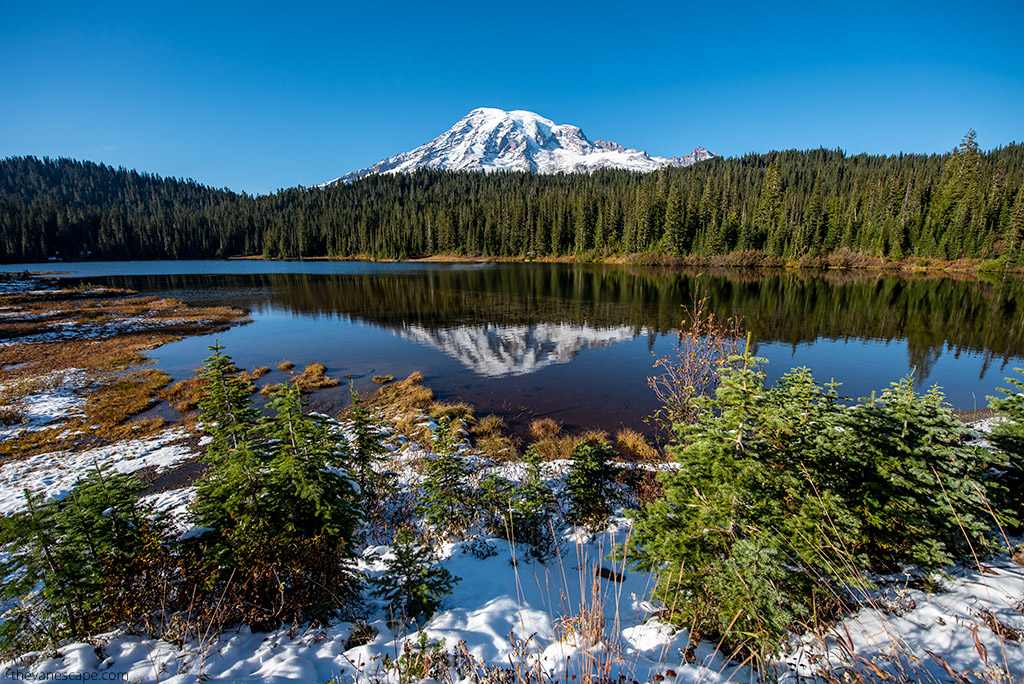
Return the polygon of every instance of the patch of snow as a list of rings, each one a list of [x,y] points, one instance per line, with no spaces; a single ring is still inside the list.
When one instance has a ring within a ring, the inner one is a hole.
[[[75,452],[59,451],[7,462],[0,465],[0,515],[8,515],[23,510],[26,504],[23,492],[25,488],[43,495],[44,500],[57,500],[67,495],[79,479],[86,477],[98,466],[110,465],[118,473],[134,472],[149,467],[155,467],[158,473],[197,456],[190,448],[179,442],[189,434],[182,428],[175,428],[145,439],[131,440],[112,445]]]

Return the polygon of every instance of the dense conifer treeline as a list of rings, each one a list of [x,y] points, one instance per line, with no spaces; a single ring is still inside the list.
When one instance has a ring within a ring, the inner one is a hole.
[[[704,161],[693,166],[648,173],[607,170],[592,174],[548,175],[432,171],[369,177],[348,185],[319,189],[294,188],[263,197],[212,189],[190,180],[169,179],[88,162],[23,157],[0,160],[0,258],[7,261],[92,258],[203,258],[261,254],[268,257],[353,256],[397,258],[443,253],[498,256],[637,253],[651,251],[709,256],[750,249],[774,257],[819,256],[845,250],[877,257],[998,258],[1017,264],[1024,232],[1024,145],[1013,144],[982,153],[971,130],[953,152],[943,155],[848,156],[840,150],[789,151]]]

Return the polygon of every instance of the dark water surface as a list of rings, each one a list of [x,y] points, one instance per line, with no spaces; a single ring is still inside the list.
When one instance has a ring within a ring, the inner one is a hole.
[[[324,262],[197,261],[9,265],[3,270],[64,271],[69,284],[88,282],[177,297],[194,304],[235,305],[251,311],[253,322],[215,335],[240,366],[324,363],[333,377],[352,375],[359,389],[369,388],[372,374],[390,374],[399,379],[418,369],[441,399],[469,401],[483,414],[494,412],[521,428],[532,417],[551,416],[570,427],[639,427],[658,404],[646,381],[655,355],[672,354],[683,305],[690,304],[698,281],[718,316],[741,315],[757,341],[757,355],[767,357],[770,382],[794,366],[810,366],[819,382],[837,379],[845,396],[862,397],[913,371],[922,388],[938,383],[957,409],[982,408],[1014,366],[1024,366],[1024,280],[997,277],[989,281],[877,275],[769,273],[737,270],[705,273],[636,266],[544,264],[453,264]],[[213,340],[210,336],[182,340],[153,351],[158,366],[180,379],[202,363]],[[343,406],[347,401],[342,388],[315,395],[314,402]],[[265,379],[278,382],[287,374],[276,371]]]

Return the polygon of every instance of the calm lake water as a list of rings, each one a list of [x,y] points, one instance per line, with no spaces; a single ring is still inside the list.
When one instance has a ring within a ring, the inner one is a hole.
[[[757,341],[757,354],[770,359],[766,370],[771,382],[792,367],[810,366],[819,382],[836,379],[844,396],[863,397],[912,372],[922,388],[938,383],[957,409],[983,408],[1014,366],[1024,367],[1024,281],[1007,278],[988,281],[909,277],[728,271],[705,273],[636,266],[544,264],[454,264],[323,262],[198,261],[190,262],[107,262],[64,264],[19,264],[0,267],[7,271],[62,271],[69,285],[87,282],[176,297],[194,304],[234,305],[250,310],[254,322],[215,335],[240,366],[324,363],[333,377],[351,376],[359,389],[370,389],[373,374],[390,374],[399,379],[418,369],[441,399],[468,401],[482,413],[498,413],[520,430],[533,417],[551,416],[569,427],[643,428],[643,419],[658,407],[647,381],[655,355],[672,354],[682,311],[698,286],[709,295],[711,308],[721,316],[741,315]],[[213,336],[185,339],[153,351],[158,366],[179,380],[201,364]],[[347,405],[347,393],[341,388],[316,394],[312,400],[322,408]],[[266,380],[279,381],[287,375],[275,370]]]

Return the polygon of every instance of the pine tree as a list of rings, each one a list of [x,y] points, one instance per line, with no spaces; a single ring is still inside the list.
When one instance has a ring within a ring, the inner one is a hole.
[[[472,507],[470,494],[466,479],[471,471],[469,465],[459,451],[459,440],[455,425],[449,417],[442,417],[434,433],[432,450],[425,463],[426,476],[422,486],[422,496],[416,511],[441,539],[460,534],[468,525]]]
[[[572,462],[567,476],[565,490],[568,500],[567,519],[574,524],[595,527],[602,525],[610,512],[614,497],[613,480],[616,469],[610,460],[615,453],[606,442],[588,439],[575,447],[572,454]]]
[[[1014,389],[998,388],[1004,397],[988,397],[990,407],[1003,420],[994,424],[991,430],[991,441],[1002,454],[1000,468],[1005,471],[1000,480],[1006,488],[1005,508],[1017,517],[1014,523],[1018,530],[1024,523],[1024,379],[1009,376],[1006,380]],[[1014,368],[1016,373],[1024,376],[1024,369]]]
[[[444,598],[449,595],[460,578],[454,576],[446,569],[437,565],[438,559],[429,545],[423,542],[408,528],[402,528],[396,536],[392,549],[393,557],[385,560],[385,572],[372,582],[372,595],[387,601],[388,622],[393,631],[411,619],[421,623],[429,619],[441,604]]]
[[[379,480],[374,466],[385,452],[378,433],[371,421],[371,414],[359,397],[353,385],[350,385],[351,405],[350,413],[351,429],[354,437],[350,444],[350,459],[355,480],[368,495],[373,496]]]

